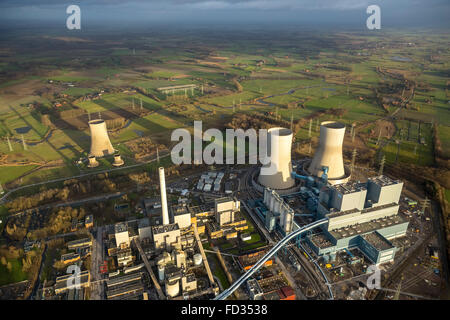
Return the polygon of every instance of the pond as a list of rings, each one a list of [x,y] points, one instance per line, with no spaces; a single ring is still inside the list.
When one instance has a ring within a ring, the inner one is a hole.
[[[15,128],[15,131],[19,134],[24,134],[28,133],[31,129],[32,128],[28,126],[26,127]]]
[[[413,60],[407,57],[395,56],[394,56],[390,58],[392,59],[390,60],[401,62],[410,62]]]

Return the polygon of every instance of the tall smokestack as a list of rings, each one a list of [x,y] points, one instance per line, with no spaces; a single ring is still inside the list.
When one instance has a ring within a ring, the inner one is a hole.
[[[160,188],[161,196],[162,216],[163,221],[163,225],[165,225],[169,224],[169,218],[167,204],[166,188],[165,181],[164,167],[160,167],[159,170]]]
[[[114,153],[114,149],[111,143],[108,135],[105,121],[101,119],[98,119],[89,121],[89,125],[91,136],[91,144],[90,155],[97,157],[101,157],[112,154]]]
[[[320,130],[320,137],[319,146],[315,153],[308,170],[309,173],[320,178],[324,172],[323,167],[328,167],[328,181],[332,184],[337,184],[342,183],[349,179],[349,175],[345,171],[343,160],[342,148],[345,132],[345,125],[341,123],[333,121],[326,121],[321,123]]]

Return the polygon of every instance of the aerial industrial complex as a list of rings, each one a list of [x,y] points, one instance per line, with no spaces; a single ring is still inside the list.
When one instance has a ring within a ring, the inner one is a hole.
[[[87,298],[115,300],[134,299],[144,300],[165,299],[225,299],[232,295],[238,299],[271,300],[322,299],[336,299],[336,293],[331,284],[338,277],[357,278],[370,275],[371,266],[383,267],[394,264],[397,256],[403,252],[411,220],[401,212],[403,182],[384,175],[374,175],[366,178],[364,182],[353,179],[350,168],[344,165],[342,146],[345,135],[345,125],[330,120],[320,124],[320,143],[313,157],[295,161],[291,159],[293,135],[290,129],[277,127],[268,129],[269,165],[246,167],[243,171],[213,170],[173,181],[166,187],[166,175],[164,167],[158,167],[159,196],[142,198],[134,210],[141,212],[141,217],[123,220],[109,225],[97,226],[92,215],[86,216],[84,223],[74,219],[72,223],[72,231],[86,230],[73,240],[65,243],[66,248],[59,261],[62,266],[76,266],[80,268],[79,285],[74,285],[69,276],[59,273],[54,282],[45,283],[39,292],[42,299],[82,299]],[[91,133],[90,166],[95,168],[98,158],[114,155],[114,165],[122,165],[123,161],[111,145],[103,120],[89,121]],[[347,296],[363,298],[367,293],[367,288],[355,288]],[[128,207],[117,202],[114,209],[120,213]],[[87,262],[91,268],[84,269]]]

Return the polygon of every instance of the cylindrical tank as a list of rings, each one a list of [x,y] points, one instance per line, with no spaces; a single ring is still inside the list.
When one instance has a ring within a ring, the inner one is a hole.
[[[112,154],[114,153],[114,149],[111,143],[108,135],[105,121],[101,119],[97,119],[89,121],[89,125],[91,136],[91,144],[90,155],[93,155],[97,157],[101,157]]]
[[[277,127],[278,128],[272,128],[268,130],[267,139],[267,154],[269,155],[265,160],[270,159],[270,162],[262,166],[258,180],[261,185],[275,189],[287,189],[292,187],[295,185],[295,181],[291,176],[292,169],[291,156],[291,151],[293,135],[291,130],[289,129]]]
[[[164,167],[160,167],[159,169],[160,189],[161,197],[162,215],[162,219],[163,225],[165,225],[169,224],[169,218],[167,204],[166,188],[165,181]]]
[[[158,277],[160,282],[163,282],[165,277],[165,268],[163,264],[158,264]]]
[[[341,123],[333,121],[326,121],[321,123],[320,130],[320,136],[319,147],[315,153],[308,170],[309,173],[315,176],[320,177],[324,174],[323,167],[328,167],[328,180],[339,179],[343,179],[345,176],[345,172],[343,160],[342,148],[345,132],[345,125]]]
[[[176,281],[166,281],[165,287],[166,293],[167,295],[171,297],[176,297],[178,294],[179,296],[180,288],[179,280],[174,280]]]
[[[193,258],[194,258],[194,263],[197,267],[198,266],[202,264],[202,255],[200,253],[196,253],[198,254],[195,254]]]

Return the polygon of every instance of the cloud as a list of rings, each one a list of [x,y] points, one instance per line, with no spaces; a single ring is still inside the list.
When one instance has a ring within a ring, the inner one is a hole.
[[[108,7],[117,6],[133,6],[137,5],[142,6],[159,8],[174,9],[179,8],[190,9],[219,10],[226,9],[231,10],[235,9],[240,10],[244,9],[259,10],[281,10],[285,9],[294,10],[354,10],[366,7],[371,4],[381,3],[381,4],[392,7],[418,7],[422,6],[431,7],[435,5],[448,4],[448,0],[429,0],[425,1],[419,0],[398,0],[394,1],[382,0],[69,0],[65,1],[57,0],[4,0],[0,2],[0,7],[7,8],[13,8],[34,6],[38,7],[43,6],[67,6],[70,4],[77,4],[81,6],[104,6]]]

